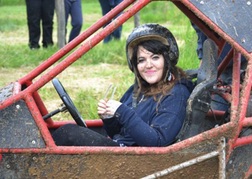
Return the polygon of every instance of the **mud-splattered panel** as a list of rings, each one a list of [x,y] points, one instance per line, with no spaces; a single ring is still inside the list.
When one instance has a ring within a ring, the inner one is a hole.
[[[42,138],[39,130],[28,108],[23,100],[21,100],[0,111],[0,148],[44,148],[45,146],[44,140]]]
[[[193,4],[212,21],[218,26],[228,35],[232,38],[245,49],[249,52],[251,52],[252,50],[252,28],[250,28],[250,27],[252,23],[252,1],[242,0],[243,1],[237,0],[191,0],[192,5]]]

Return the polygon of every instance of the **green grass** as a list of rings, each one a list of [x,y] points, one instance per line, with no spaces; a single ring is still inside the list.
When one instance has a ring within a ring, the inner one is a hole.
[[[96,110],[97,100],[103,97],[105,90],[110,83],[116,84],[117,90],[115,98],[119,99],[124,92],[132,83],[134,78],[132,73],[128,69],[125,53],[125,43],[127,37],[134,27],[133,17],[123,24],[123,32],[121,41],[114,41],[107,45],[100,43],[84,55],[71,66],[79,70],[75,71],[64,70],[59,76],[60,80],[66,88],[80,112],[85,118],[92,119],[97,118]],[[31,51],[28,47],[28,36],[25,1],[17,0],[0,0],[0,71],[9,71],[11,76],[5,78],[1,75],[0,85],[8,83],[10,79],[17,79],[26,74],[27,68],[33,68],[37,66],[52,55],[58,51],[57,45],[57,20],[55,14],[54,25],[54,38],[55,46],[47,49],[42,49]],[[178,42],[180,52],[180,56],[178,64],[181,68],[186,69],[196,68],[199,63],[196,53],[196,34],[187,17],[174,6],[171,2],[159,1],[154,1],[148,5],[139,12],[140,16],[140,24],[147,23],[158,23],[164,25],[169,28],[174,35]],[[84,19],[83,32],[87,29],[102,17],[99,2],[91,0],[84,0],[82,6]],[[50,112],[60,101],[51,84],[48,84],[39,91],[42,98],[48,107]],[[70,30],[70,23],[68,23],[68,33]],[[76,86],[71,85],[76,81]],[[90,80],[91,82],[84,84]]]

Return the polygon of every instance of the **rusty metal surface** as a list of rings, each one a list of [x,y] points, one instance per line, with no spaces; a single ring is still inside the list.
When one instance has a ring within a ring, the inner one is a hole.
[[[34,121],[33,117],[32,117],[28,108],[23,100],[21,100],[0,111],[0,148],[41,148],[45,147],[45,144],[42,138],[39,130]]]
[[[0,173],[2,178],[26,178],[70,178],[102,178],[117,179],[140,178],[158,171],[172,166],[204,154],[214,149],[215,151],[217,148],[217,144],[208,142],[175,152],[167,153],[169,154],[151,155],[152,154],[142,155],[135,154],[127,155],[123,153],[119,154],[103,153],[90,155],[89,153],[76,155],[44,154],[33,154],[29,153],[21,154],[3,154],[1,163],[0,164]],[[188,167],[164,177],[165,178],[186,178],[190,179],[201,178],[218,178],[218,157],[214,157],[201,163]]]
[[[249,52],[251,52],[252,50],[252,29],[248,28],[248,24],[251,24],[252,20],[252,12],[251,10],[252,6],[252,2],[250,1],[226,0],[191,0],[189,1],[193,4],[203,13],[209,18],[227,34],[236,41],[240,45]]]

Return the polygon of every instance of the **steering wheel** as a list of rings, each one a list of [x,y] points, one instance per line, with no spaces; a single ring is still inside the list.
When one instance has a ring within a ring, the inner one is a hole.
[[[87,127],[85,122],[81,116],[79,112],[75,106],[71,99],[65,90],[60,81],[56,78],[55,77],[52,81],[53,84],[57,92],[64,104],[67,109],[77,124],[84,127]]]

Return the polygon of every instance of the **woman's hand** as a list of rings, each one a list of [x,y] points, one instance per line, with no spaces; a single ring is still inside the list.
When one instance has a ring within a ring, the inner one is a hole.
[[[103,115],[106,115],[106,110],[107,106],[106,105],[106,101],[103,99],[101,99],[98,103],[97,111],[99,116],[103,119]]]
[[[109,102],[108,100],[106,104],[107,106],[106,111],[108,112],[105,112],[109,115],[113,115],[114,116],[116,111],[122,103],[118,101],[113,100],[109,100]]]
[[[110,118],[114,116],[116,111],[118,108],[122,103],[118,101],[113,100],[109,100],[107,101],[103,99],[98,102],[98,109],[97,107],[98,115],[103,119]]]

